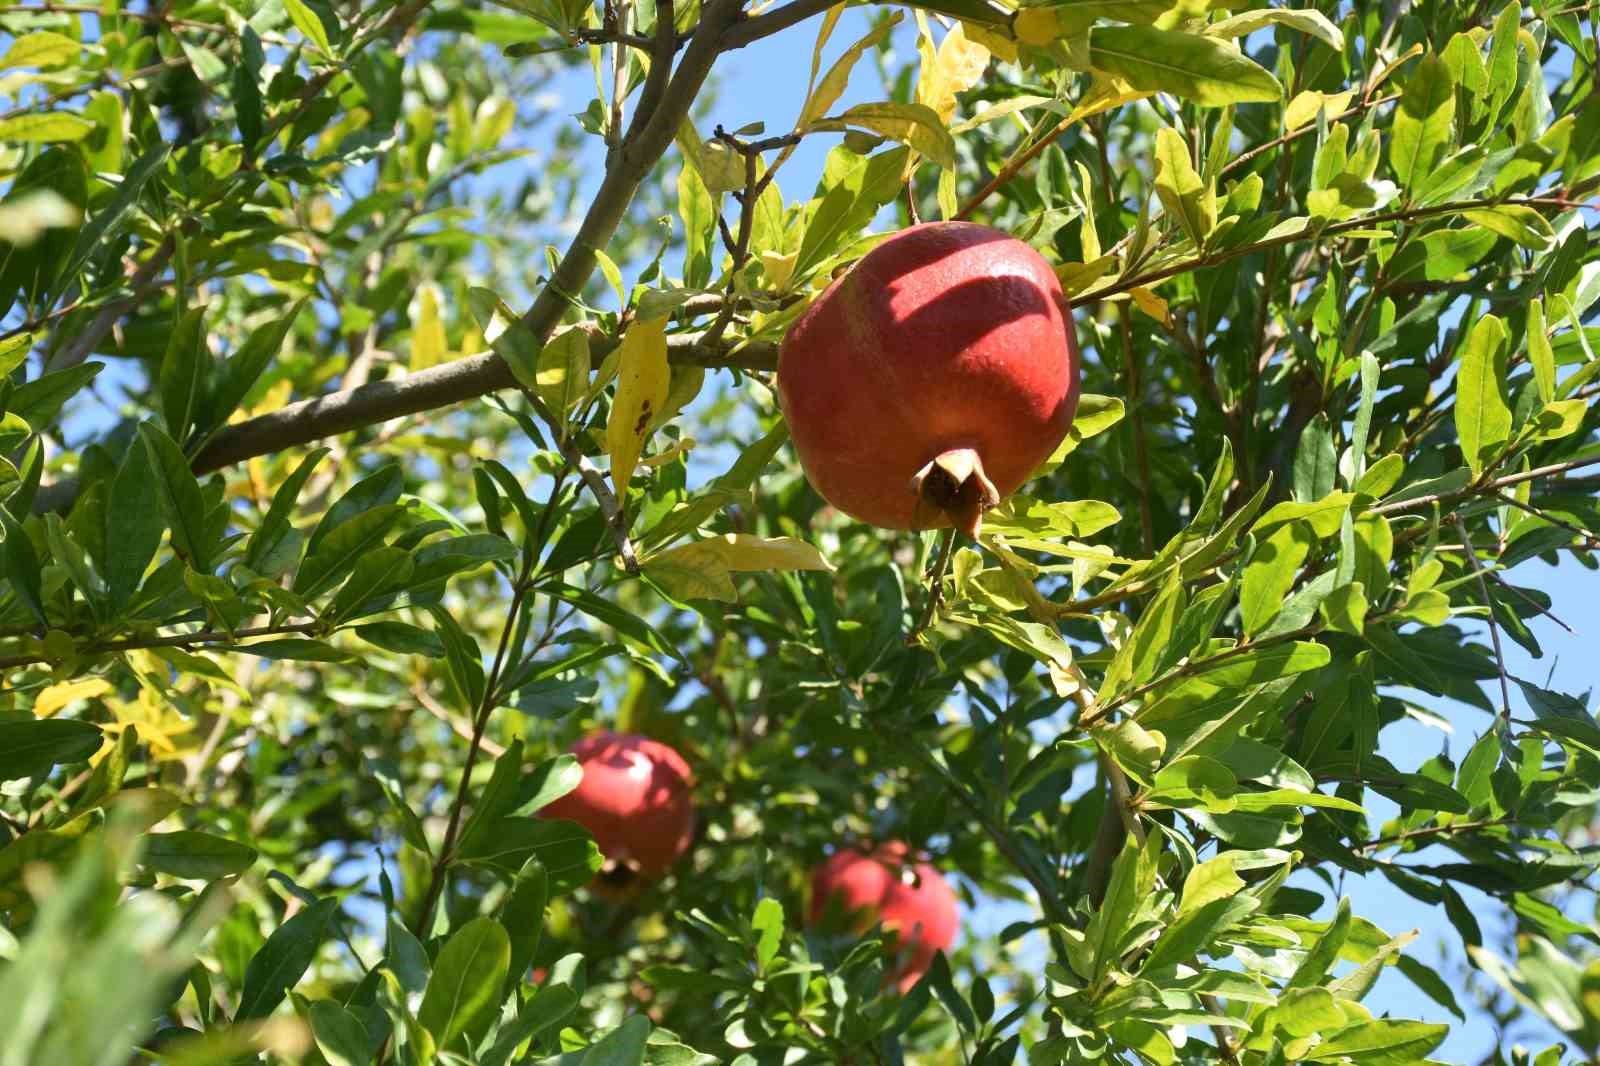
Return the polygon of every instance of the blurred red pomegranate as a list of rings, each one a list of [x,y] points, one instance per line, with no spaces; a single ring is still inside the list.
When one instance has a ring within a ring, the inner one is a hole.
[[[857,930],[862,932],[878,922],[898,935],[902,961],[893,976],[901,993],[909,990],[928,968],[937,952],[951,947],[960,923],[955,893],[943,876],[930,863],[914,861],[904,843],[888,842],[869,853],[857,850],[842,850],[814,869],[811,878],[812,893],[808,921],[813,927],[822,926],[832,910],[851,917]]]
[[[786,421],[809,481],[828,502],[860,520],[885,528],[918,529],[954,525],[975,537],[984,511],[1021,486],[1065,437],[1077,407],[1080,371],[1078,352],[1056,274],[1030,246],[994,229],[967,223],[941,222],[913,226],[883,241],[831,285],[789,329],[779,354],[778,385]]]
[[[583,739],[571,749],[585,772],[579,787],[543,809],[543,816],[575,820],[591,833],[608,864],[601,881],[615,886],[637,879],[658,879],[689,847],[693,834],[694,816],[691,793],[692,777],[688,764],[676,750],[660,742],[636,735],[602,732]]]

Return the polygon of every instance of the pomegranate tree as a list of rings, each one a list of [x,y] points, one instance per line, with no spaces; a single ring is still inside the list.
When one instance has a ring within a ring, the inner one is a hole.
[[[861,932],[877,923],[897,935],[901,957],[892,977],[902,993],[914,985],[931,964],[937,952],[951,947],[960,923],[955,892],[937,869],[927,862],[915,860],[906,844],[890,841],[869,852],[850,848],[836,853],[812,871],[809,925],[821,928],[832,914],[847,916]]]
[[[1080,373],[1079,358],[1058,280],[1048,263],[1028,245],[996,230],[968,223],[942,222],[911,226],[879,244],[823,292],[790,329],[780,351],[777,386],[792,439],[809,481],[830,504],[860,520],[886,528],[917,529],[952,525],[975,537],[984,511],[1020,487],[1065,437],[1076,410]]]
[[[601,884],[616,887],[638,879],[658,879],[689,847],[693,834],[692,775],[686,761],[675,749],[658,741],[637,735],[603,732],[585,738],[571,749],[585,772],[577,788],[543,809],[544,816],[574,820],[589,831],[606,860]]]

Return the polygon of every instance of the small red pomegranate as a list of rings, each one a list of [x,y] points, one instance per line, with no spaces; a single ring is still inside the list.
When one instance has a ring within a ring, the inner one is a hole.
[[[975,537],[984,511],[1021,486],[1066,436],[1077,406],[1080,370],[1078,353],[1057,277],[1044,259],[1026,244],[995,230],[969,223],[941,222],[912,226],[882,242],[826,289],[787,332],[779,356],[778,385],[783,411],[807,479],[828,502],[858,519],[884,528],[915,529],[953,525]]]
[[[861,932],[877,922],[898,935],[902,960],[893,977],[902,993],[910,989],[931,964],[936,953],[951,947],[960,922],[954,890],[930,863],[914,861],[904,843],[889,842],[869,853],[857,850],[841,850],[812,871],[809,925],[821,926],[833,907],[854,917]]]
[[[692,775],[685,759],[669,745],[637,735],[602,732],[583,739],[571,749],[584,771],[580,786],[543,809],[542,815],[576,821],[590,832],[607,862],[599,884],[616,890],[638,879],[657,879],[690,847],[694,818],[691,794]]]

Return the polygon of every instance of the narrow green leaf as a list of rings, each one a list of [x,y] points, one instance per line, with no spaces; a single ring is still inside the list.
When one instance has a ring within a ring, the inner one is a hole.
[[[174,550],[198,572],[209,573],[213,545],[207,533],[207,510],[200,486],[190,468],[188,460],[173,439],[152,422],[140,423],[138,431],[149,454],[155,478],[158,502],[170,530]]]
[[[139,859],[146,868],[181,878],[211,881],[243,873],[253,865],[257,857],[256,849],[232,840],[199,831],[182,830],[166,833],[148,834]]]
[[[1502,321],[1494,315],[1486,315],[1475,323],[1462,346],[1456,388],[1455,422],[1463,456],[1474,476],[1481,474],[1509,439],[1512,421],[1506,395],[1508,333]]]
[[[101,747],[104,737],[99,727],[91,723],[73,720],[52,718],[39,720],[0,721],[0,781],[23,779],[45,772],[56,765],[83,761]]]
[[[205,391],[210,360],[205,344],[203,309],[194,308],[185,312],[174,325],[160,369],[160,390],[163,414],[168,433],[174,441],[185,441],[191,424],[201,412],[201,400]]]
[[[501,925],[490,918],[481,917],[472,920],[455,932],[445,944],[435,961],[418,1014],[418,1022],[433,1036],[436,1046],[442,1049],[451,1048],[464,1036],[469,1045],[481,1036],[495,1016],[510,963],[511,947],[509,936]]]
[[[244,984],[235,1021],[264,1018],[274,1010],[309,967],[325,938],[337,908],[337,900],[322,899],[305,908],[278,927],[251,959],[245,971]]]
[[[1394,118],[1390,146],[1390,163],[1400,184],[1409,190],[1425,181],[1452,145],[1455,104],[1454,82],[1448,66],[1438,56],[1428,55],[1421,59],[1404,89]]]
[[[1168,92],[1206,107],[1219,107],[1235,103],[1276,101],[1282,96],[1282,88],[1272,74],[1226,43],[1213,38],[1144,26],[1097,26],[1090,31],[1090,62],[1094,68],[1123,78],[1135,89],[1153,92]]]

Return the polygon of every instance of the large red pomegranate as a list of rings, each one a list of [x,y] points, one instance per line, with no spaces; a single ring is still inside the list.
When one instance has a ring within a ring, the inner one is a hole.
[[[829,286],[791,327],[781,347],[777,380],[784,414],[807,479],[830,504],[861,520],[886,528],[915,529],[954,525],[975,537],[983,511],[1016,490],[1055,449],[1070,427],[1078,400],[1079,358],[1057,278],[1048,263],[1029,246],[996,230],[968,223],[940,222],[913,226],[885,240]]]
[[[579,787],[542,809],[543,816],[573,820],[588,829],[608,863],[601,879],[614,887],[637,878],[657,879],[688,849],[693,835],[694,817],[691,794],[692,777],[688,764],[678,752],[666,744],[637,735],[602,732],[582,739],[572,750],[584,771]]]
[[[821,927],[833,909],[853,917],[859,931],[879,922],[898,936],[902,961],[893,975],[901,992],[908,991],[929,967],[938,951],[950,948],[960,923],[955,893],[940,873],[928,862],[914,861],[904,843],[888,842],[871,851],[841,850],[812,871],[809,924]]]

